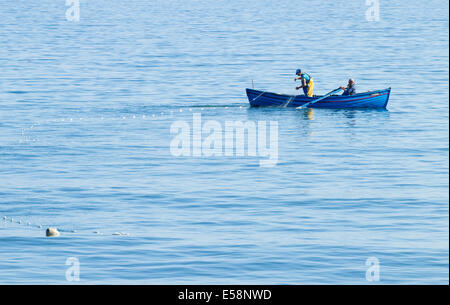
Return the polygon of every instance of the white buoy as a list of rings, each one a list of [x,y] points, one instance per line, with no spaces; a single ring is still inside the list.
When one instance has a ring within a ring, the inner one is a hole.
[[[56,237],[60,235],[59,231],[55,228],[50,227],[48,228],[47,228],[46,232],[46,236],[49,237]]]

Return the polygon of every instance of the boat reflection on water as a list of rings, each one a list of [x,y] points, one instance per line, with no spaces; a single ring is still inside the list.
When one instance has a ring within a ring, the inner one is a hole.
[[[296,109],[290,109],[283,107],[249,107],[247,110],[247,120],[258,121],[262,120],[267,121],[278,121],[281,131],[285,129],[285,126],[297,126],[293,131],[304,139],[317,135],[319,131],[323,134],[324,130],[329,130],[332,134],[335,130],[339,130],[348,137],[356,139],[355,136],[358,133],[358,129],[369,125],[383,126],[389,120],[390,114],[386,108],[372,109],[322,109],[306,108],[298,110]]]
[[[344,115],[348,120],[345,121],[346,125],[349,127],[355,127],[356,125],[356,115],[355,110],[346,110],[345,112],[344,110]]]

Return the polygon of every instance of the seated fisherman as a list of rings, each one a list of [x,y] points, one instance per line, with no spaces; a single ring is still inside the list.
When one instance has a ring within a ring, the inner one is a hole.
[[[351,77],[348,81],[348,83],[347,87],[345,87],[341,86],[340,88],[344,91],[342,95],[352,95],[356,94],[356,86],[354,81]]]

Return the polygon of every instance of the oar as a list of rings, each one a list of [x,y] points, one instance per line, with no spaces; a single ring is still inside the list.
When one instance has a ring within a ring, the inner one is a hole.
[[[333,90],[327,94],[317,99],[311,101],[296,108],[297,109],[301,109],[305,107],[320,101],[339,91],[343,89],[340,88],[338,88]]]

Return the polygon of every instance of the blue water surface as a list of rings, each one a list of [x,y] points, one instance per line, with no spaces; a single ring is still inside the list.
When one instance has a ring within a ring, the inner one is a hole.
[[[380,1],[380,21],[366,19],[367,1],[273,1],[81,0],[79,22],[67,21],[65,0],[0,1],[0,284],[68,284],[66,259],[73,257],[79,261],[81,284],[448,284],[449,269],[448,132],[449,81],[448,2],[439,0],[421,1]],[[201,114],[202,122],[215,122],[224,127],[227,121],[278,123],[277,162],[273,167],[259,166],[263,156],[175,156],[170,148],[174,135],[169,131],[177,121],[193,126],[193,113]],[[254,85],[256,89],[295,94],[294,70],[301,68],[315,79],[315,93],[323,94],[355,78],[358,92],[393,87],[387,110],[352,110],[265,108],[249,108],[244,88]],[[366,260],[372,256],[379,261],[379,282],[368,282]],[[61,237],[45,238],[46,227],[59,227]]]

